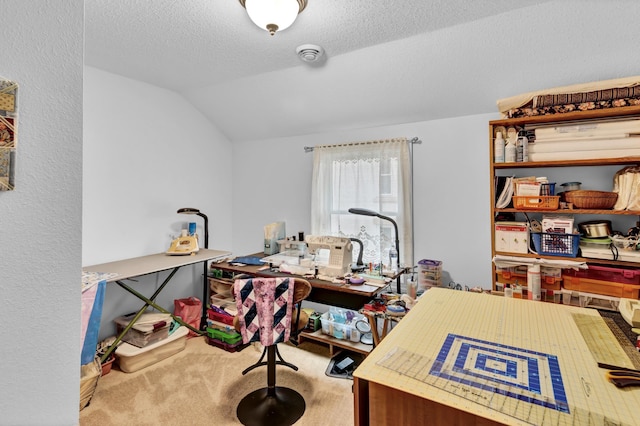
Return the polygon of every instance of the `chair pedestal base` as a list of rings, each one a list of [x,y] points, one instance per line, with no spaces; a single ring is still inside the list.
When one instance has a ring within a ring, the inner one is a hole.
[[[244,397],[239,404],[237,408],[237,416],[241,423],[246,426],[277,426],[292,425],[302,416],[305,410],[305,402],[303,397],[296,391],[285,387],[275,387],[273,388],[263,388],[252,392]]]

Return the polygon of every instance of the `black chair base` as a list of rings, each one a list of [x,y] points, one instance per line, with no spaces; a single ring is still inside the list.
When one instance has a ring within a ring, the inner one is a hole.
[[[292,389],[281,387],[263,388],[252,392],[244,397],[239,404],[237,408],[237,416],[241,423],[246,426],[282,426],[294,424],[304,413],[306,407],[304,399],[299,393]]]
[[[246,375],[250,371],[258,367],[268,365],[268,361],[262,361],[267,353],[267,347],[265,347],[261,356],[259,360],[254,364],[248,367],[242,371],[242,375]],[[277,358],[275,362],[276,365],[281,365],[286,366],[294,370],[294,371],[298,371],[298,367],[290,363],[285,361],[282,357],[276,345],[274,345],[275,349],[275,354]]]

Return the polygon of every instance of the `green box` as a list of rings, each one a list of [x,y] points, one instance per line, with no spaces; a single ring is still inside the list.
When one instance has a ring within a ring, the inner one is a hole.
[[[321,327],[321,321],[320,323],[321,314],[317,312],[313,312],[309,317],[308,323],[306,329],[310,331],[316,331],[320,329]]]
[[[236,332],[227,332],[210,327],[207,327],[207,332],[209,337],[217,339],[222,341],[228,344],[234,344],[240,341],[242,338],[241,334]]]

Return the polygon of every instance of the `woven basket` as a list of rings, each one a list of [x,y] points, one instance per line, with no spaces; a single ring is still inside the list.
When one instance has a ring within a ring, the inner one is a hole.
[[[584,209],[611,209],[615,204],[617,200],[618,194],[614,192],[587,190],[577,190],[573,191],[568,191],[563,194],[566,201],[573,204],[575,208]]]

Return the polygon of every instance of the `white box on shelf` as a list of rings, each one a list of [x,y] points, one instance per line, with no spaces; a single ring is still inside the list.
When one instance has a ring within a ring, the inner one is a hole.
[[[528,252],[529,242],[529,228],[527,222],[495,222],[495,250],[499,252],[522,253],[526,254]]]

